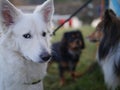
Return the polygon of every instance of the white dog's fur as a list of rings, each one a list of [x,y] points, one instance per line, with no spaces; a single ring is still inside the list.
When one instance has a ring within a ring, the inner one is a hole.
[[[7,0],[0,0],[0,24],[2,27],[3,36],[0,38],[2,38],[0,44],[0,90],[43,90],[43,88],[42,81],[39,82],[41,83],[33,84],[31,83],[36,82],[39,80],[44,80],[43,79],[46,74],[47,62],[44,62],[44,60],[42,60],[40,56],[46,52],[51,53],[50,46],[50,34],[52,30],[50,30],[52,16],[54,12],[53,0],[49,0],[40,6],[38,6],[34,12],[30,14],[25,14],[21,11],[19,10]],[[25,37],[26,35],[26,39]]]

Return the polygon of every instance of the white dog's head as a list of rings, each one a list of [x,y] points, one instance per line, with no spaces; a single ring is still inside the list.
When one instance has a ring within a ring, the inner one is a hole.
[[[4,35],[4,39],[2,43],[8,50],[12,50],[11,51],[20,53],[22,56],[28,60],[31,60],[35,62],[44,62],[49,60],[51,56],[50,43],[50,35],[52,30],[51,29],[51,22],[54,11],[53,0],[49,0],[47,1],[43,4],[37,7],[34,12],[29,14],[25,14],[18,9],[8,1],[6,0],[2,0],[0,3],[0,23],[1,23]]]

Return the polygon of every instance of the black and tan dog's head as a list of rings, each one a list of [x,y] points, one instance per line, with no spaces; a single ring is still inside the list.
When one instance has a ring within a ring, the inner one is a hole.
[[[81,50],[79,49],[84,49],[85,45],[84,44],[83,37],[80,31],[78,30],[74,31],[72,31],[64,33],[62,40],[62,44],[61,45],[62,49],[66,49],[69,50],[67,49],[74,51]]]

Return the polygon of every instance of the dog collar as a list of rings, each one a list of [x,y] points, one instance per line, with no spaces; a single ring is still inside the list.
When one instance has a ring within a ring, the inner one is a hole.
[[[26,85],[34,85],[39,83],[43,80],[39,80],[29,83],[23,83]]]

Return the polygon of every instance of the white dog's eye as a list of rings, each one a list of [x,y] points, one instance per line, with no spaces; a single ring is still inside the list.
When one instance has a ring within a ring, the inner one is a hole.
[[[42,35],[44,37],[46,37],[46,32],[43,32]]]
[[[27,33],[28,34],[24,34],[23,37],[27,39],[30,39],[32,37],[31,34]]]

